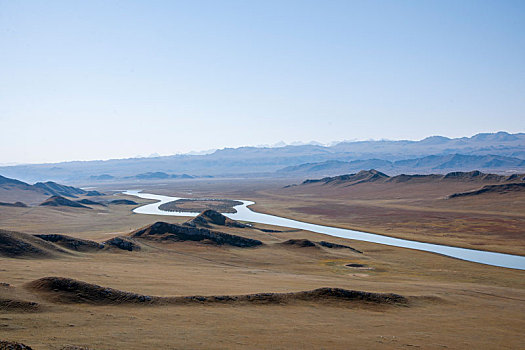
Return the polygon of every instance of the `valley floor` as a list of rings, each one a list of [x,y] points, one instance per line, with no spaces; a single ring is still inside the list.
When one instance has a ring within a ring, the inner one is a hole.
[[[141,241],[142,251],[102,251],[94,253],[75,253],[48,259],[0,257],[0,298],[37,302],[41,307],[37,312],[3,308],[0,315],[0,340],[18,341],[37,349],[61,349],[68,344],[93,349],[188,349],[203,348],[230,349],[234,348],[287,349],[291,348],[332,349],[362,348],[385,349],[423,348],[428,349],[514,349],[522,347],[525,324],[525,272],[467,262],[433,254],[363,242],[335,238],[309,232],[258,225],[258,227],[283,232],[264,232],[253,229],[213,227],[220,231],[261,240],[265,245],[254,248],[239,248],[191,242],[167,242]],[[383,293],[395,293],[409,298],[408,305],[389,305],[349,301],[296,301],[288,303],[253,304],[123,305],[57,302],[26,288],[27,283],[48,276],[65,277],[126,291],[155,296],[233,295],[268,292],[295,292],[327,287]],[[62,233],[81,238],[101,241],[158,221],[180,223],[187,219],[132,214],[130,205],[90,210],[47,208],[0,208],[0,227],[30,233]],[[235,187],[201,183],[201,186],[159,187],[158,194],[183,195],[189,191],[195,196],[212,192],[214,187],[218,198],[256,200],[258,209],[307,221],[330,220],[336,225],[353,227],[354,220],[345,219],[344,211],[333,214],[307,213],[297,207],[315,207],[314,197],[299,199],[295,193],[287,199],[274,187],[254,187],[246,184]],[[326,241],[347,245],[364,253],[360,254],[347,249],[329,249],[325,247],[302,247],[282,244],[289,239],[307,239],[313,242]],[[316,207],[325,209],[332,200],[347,201],[347,199],[320,199]],[[390,215],[376,215],[400,232]],[[414,228],[423,220],[414,213]],[[471,238],[464,236],[464,245],[473,245]],[[480,242],[490,247],[491,242],[481,236]],[[504,239],[505,250],[511,246],[513,241]],[[362,264],[361,268],[346,267],[349,264]]]

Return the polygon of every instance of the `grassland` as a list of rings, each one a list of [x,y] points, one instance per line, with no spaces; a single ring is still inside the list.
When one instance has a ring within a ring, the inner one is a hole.
[[[354,186],[341,186],[319,185],[284,187],[294,180],[280,180],[278,181],[218,181],[184,182],[160,185],[154,190],[160,194],[175,194],[181,196],[216,196],[216,198],[245,199],[256,201],[252,208],[260,212],[291,218],[318,224],[334,226],[419,241],[521,255],[525,255],[525,197],[525,193],[492,194],[461,198],[447,199],[453,193],[469,191],[481,188],[484,185],[476,182],[444,182],[415,184],[383,183],[371,183]]]
[[[36,302],[42,307],[36,312],[3,309],[0,318],[0,338],[22,342],[36,349],[61,349],[67,344],[95,349],[143,349],[248,348],[287,349],[291,348],[334,349],[363,348],[395,349],[416,348],[434,349],[453,348],[516,349],[522,346],[522,331],[525,327],[525,276],[523,271],[487,266],[411,250],[329,237],[315,233],[258,225],[256,226],[282,232],[264,232],[254,229],[227,227],[213,227],[224,232],[261,240],[265,245],[255,248],[239,248],[192,242],[170,242],[140,241],[144,248],[139,252],[105,251],[94,253],[75,253],[52,259],[24,259],[0,258],[0,282],[11,285],[0,287],[0,298],[12,298]],[[85,303],[57,303],[27,289],[27,283],[46,276],[67,277],[125,291],[155,296],[234,295],[267,292],[295,292],[327,287],[383,293],[395,293],[409,298],[409,305],[381,305],[363,302],[336,302],[298,301],[287,303],[253,304],[204,304],[154,306],[140,305],[100,305]],[[158,221],[181,223],[185,218],[131,214],[132,206],[110,206],[88,210],[80,208],[0,208],[0,224],[2,228],[31,233],[59,233],[101,241]],[[352,227],[355,222],[346,218],[344,210],[328,214],[306,213],[297,207],[316,207],[314,194],[284,193],[280,183],[216,183],[200,181],[159,186],[152,192],[185,196],[191,191],[192,196],[255,200],[259,209],[308,221],[317,221]],[[395,229],[392,216],[405,206],[420,207],[413,216],[414,227],[428,216],[417,214],[438,211],[446,217],[455,207],[440,206],[439,199],[432,199],[432,206],[422,206],[419,198],[402,198],[397,202],[374,197],[371,192],[367,199],[330,198],[318,197],[317,208],[330,206],[337,201],[347,205],[375,206],[394,212],[383,217]],[[350,246],[362,252],[322,247],[295,247],[281,244],[290,239],[308,239],[315,242],[323,240]],[[489,218],[499,213],[481,202],[464,209]],[[509,247],[513,242],[508,235],[501,239]],[[367,211],[359,213],[364,227]],[[346,264],[362,264],[363,268],[350,268]],[[472,237],[464,236],[465,244],[470,244]],[[481,234],[479,241],[489,245]],[[521,217],[516,209],[513,217]]]

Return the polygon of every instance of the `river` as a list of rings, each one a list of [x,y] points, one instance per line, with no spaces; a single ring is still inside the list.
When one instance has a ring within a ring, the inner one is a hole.
[[[327,226],[319,225],[252,211],[248,206],[254,204],[254,202],[243,200],[237,200],[244,204],[233,207],[238,211],[233,214],[223,214],[231,219],[298,229],[325,234],[331,236],[369,242],[430,252],[464,260],[483,264],[501,267],[525,270],[525,257],[521,256],[441,245],[408,240],[396,238],[375,234]],[[184,198],[143,193],[140,191],[129,190],[122,193],[124,194],[134,196],[145,199],[157,200],[158,202],[141,206],[132,211],[139,214],[194,217],[200,213],[182,212],[171,212],[160,210],[159,206],[165,203]]]

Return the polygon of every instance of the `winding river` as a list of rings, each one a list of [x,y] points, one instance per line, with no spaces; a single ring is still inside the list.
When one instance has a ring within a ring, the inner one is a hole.
[[[407,240],[380,235],[333,227],[308,223],[276,216],[254,212],[247,207],[255,202],[242,200],[238,200],[244,204],[233,207],[238,211],[233,214],[224,214],[231,219],[299,229],[328,235],[343,238],[363,241],[430,252],[464,260],[488,265],[525,270],[525,257],[521,256],[462,248]],[[135,213],[144,214],[174,216],[195,216],[200,213],[184,212],[171,212],[160,210],[159,206],[165,203],[180,199],[179,197],[166,196],[144,193],[140,191],[129,190],[122,193],[124,194],[134,196],[145,199],[157,200],[158,202],[141,206],[133,210]]]

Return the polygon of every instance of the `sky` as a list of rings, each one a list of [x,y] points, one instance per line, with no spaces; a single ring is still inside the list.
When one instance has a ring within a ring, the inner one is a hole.
[[[0,163],[30,163],[119,158],[156,153],[166,155],[218,148],[315,140],[324,143],[340,140],[393,139],[417,140],[432,135],[454,137],[471,136],[480,132],[525,132],[525,1],[489,1],[350,1],[285,1],[198,1],[22,1],[0,0]]]

